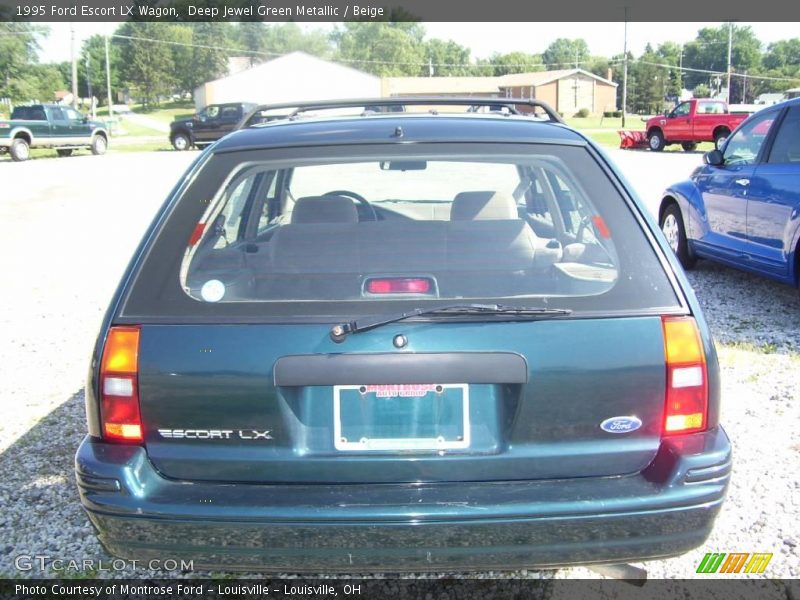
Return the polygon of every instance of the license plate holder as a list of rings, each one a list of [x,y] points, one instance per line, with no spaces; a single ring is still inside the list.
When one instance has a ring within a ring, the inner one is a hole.
[[[469,384],[389,384],[385,385],[333,385],[334,447],[340,451],[439,451],[469,448],[470,443]]]

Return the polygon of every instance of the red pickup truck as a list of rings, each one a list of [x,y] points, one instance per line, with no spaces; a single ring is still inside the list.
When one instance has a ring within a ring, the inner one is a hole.
[[[670,112],[648,119],[646,129],[649,148],[654,151],[661,151],[666,145],[680,143],[684,150],[689,151],[695,150],[698,142],[713,141],[718,149],[735,128],[750,115],[746,114],[731,114],[725,101],[710,99],[692,99],[679,104]]]

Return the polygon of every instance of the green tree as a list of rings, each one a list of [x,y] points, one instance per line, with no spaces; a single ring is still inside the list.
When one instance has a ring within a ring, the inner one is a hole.
[[[780,40],[769,45],[763,59],[763,65],[766,69],[775,70],[781,70],[788,68],[796,71],[798,66],[800,66],[800,38],[794,38],[789,40]]]
[[[29,100],[29,96],[31,88],[29,67],[36,63],[39,46],[38,39],[47,32],[47,28],[26,23],[11,22],[9,23],[0,23],[0,97],[8,97],[17,102]]]
[[[479,64],[487,65],[492,71],[488,75],[499,76],[514,73],[520,73],[541,71],[545,69],[541,55],[521,52],[512,52],[504,54],[494,53],[487,61],[483,61]]]
[[[94,35],[84,41],[82,45],[78,67],[79,96],[88,97],[88,83],[91,82],[92,94],[98,98],[100,104],[106,104],[108,96],[106,70],[105,37],[100,35]],[[109,42],[109,55],[111,86],[112,92],[120,86],[121,51],[119,44]]]
[[[192,45],[188,65],[179,69],[182,74],[180,81],[182,90],[190,93],[202,83],[216,79],[228,73],[228,59],[229,51],[221,49],[228,46],[228,40],[227,29],[231,26],[224,22],[195,22],[190,25],[190,36]],[[182,64],[176,61],[176,65]]]
[[[445,41],[438,39],[430,39],[424,43],[423,51],[429,62],[432,67],[433,75],[438,76],[466,76],[471,75],[473,70],[470,59],[470,50],[462,46],[451,40]]]
[[[590,56],[588,47],[584,39],[578,39],[558,38],[546,48],[542,56],[543,61],[549,70],[566,69],[573,68],[578,63],[577,67],[581,67],[583,62],[587,61]]]
[[[296,51],[300,51],[323,58],[328,58],[331,54],[331,45],[327,35],[318,30],[303,32],[296,23],[284,23],[265,26],[263,36],[262,50],[273,55],[280,55]]]
[[[753,73],[759,70],[761,63],[762,45],[749,26],[723,24],[719,27],[702,28],[698,33],[696,39],[685,45],[684,66],[696,69],[716,71],[720,73],[720,86],[723,90],[726,84],[727,58],[729,27],[732,27],[731,61],[733,70],[740,73],[745,72]],[[684,87],[692,88],[701,83],[709,83],[709,74],[687,71],[684,75],[685,80]],[[731,98],[740,102],[741,96],[742,78],[733,76],[731,84]]]
[[[345,23],[336,27],[331,34],[331,40],[337,48],[336,58],[351,65],[355,68],[380,76],[418,76],[427,75],[428,63],[423,42],[424,29],[420,24],[412,22],[360,21]]]
[[[707,85],[703,84],[699,84],[694,88],[693,92],[693,96],[697,98],[708,98],[711,94],[711,90]]]
[[[681,45],[675,42],[668,41],[661,44],[657,47],[656,54],[660,63],[671,65],[675,67],[669,71],[669,79],[666,94],[669,96],[679,97],[683,88],[683,77],[680,68],[682,60],[681,55],[683,49]]]
[[[126,22],[119,28],[118,33],[133,38],[121,40],[121,79],[137,95],[146,107],[158,102],[159,97],[171,93],[177,87],[176,72],[171,46],[160,41],[173,41],[175,34],[172,24],[153,22]]]
[[[667,70],[658,66],[659,60],[651,45],[647,44],[644,52],[640,58],[632,64],[629,64],[629,79],[628,83],[629,103],[629,109],[639,114],[655,114],[663,111],[665,94],[669,75]]]

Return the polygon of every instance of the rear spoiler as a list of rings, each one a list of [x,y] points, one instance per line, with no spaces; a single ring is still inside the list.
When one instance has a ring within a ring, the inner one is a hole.
[[[356,108],[362,108],[361,116],[369,116],[377,113],[404,112],[406,106],[432,106],[430,113],[436,114],[435,106],[468,106],[467,112],[475,112],[484,107],[493,110],[507,110],[509,114],[518,115],[526,114],[516,107],[528,107],[534,110],[538,108],[542,110],[551,122],[564,123],[562,117],[548,103],[534,99],[455,97],[435,97],[401,97],[321,101],[297,103],[263,104],[250,111],[236,126],[236,130],[242,129],[271,120],[296,119],[304,113],[317,110]],[[262,115],[262,113],[276,111],[277,115]]]

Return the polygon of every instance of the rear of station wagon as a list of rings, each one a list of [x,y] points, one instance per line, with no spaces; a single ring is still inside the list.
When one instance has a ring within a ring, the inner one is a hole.
[[[127,558],[186,558],[198,568],[331,572],[501,569],[623,562],[678,555],[705,542],[724,498],[731,465],[730,444],[718,422],[720,387],[715,349],[696,299],[656,227],[599,149],[564,125],[506,114],[398,113],[288,119],[237,131],[202,153],[168,198],[138,250],[110,307],[93,358],[86,401],[89,431],[75,458],[80,498],[107,551]]]

